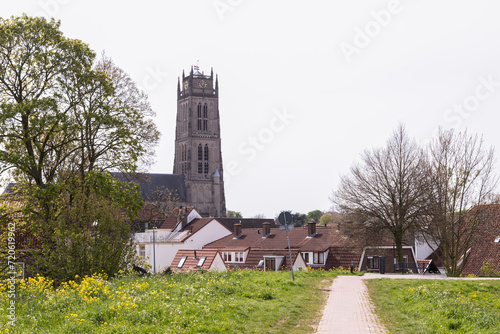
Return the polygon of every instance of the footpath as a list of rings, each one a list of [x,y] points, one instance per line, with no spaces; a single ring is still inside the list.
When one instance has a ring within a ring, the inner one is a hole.
[[[371,333],[382,334],[387,333],[385,329],[380,323],[373,311],[373,306],[370,300],[366,286],[361,276],[339,276],[333,282],[331,289],[330,295],[324,310],[323,316],[318,327],[317,334],[335,333],[350,334],[358,334]]]
[[[363,334],[367,333],[382,334],[388,333],[375,314],[373,305],[370,300],[364,280],[378,278],[405,279],[447,279],[470,280],[488,280],[500,278],[450,278],[445,275],[440,275],[430,274],[426,275],[412,274],[383,274],[369,273],[362,276],[340,276],[335,279],[332,284],[330,294],[321,320],[316,334],[336,333],[349,334]]]

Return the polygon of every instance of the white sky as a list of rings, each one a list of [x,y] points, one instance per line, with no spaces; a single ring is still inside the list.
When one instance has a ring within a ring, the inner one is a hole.
[[[52,16],[62,21],[61,29],[67,37],[81,39],[99,54],[104,51],[147,92],[157,116],[155,120],[162,136],[152,173],[173,173],[177,78],[199,60],[199,67],[207,74],[212,66],[219,76],[222,143],[227,209],[242,212],[245,218],[260,214],[273,217],[284,209],[306,213],[314,209],[327,210],[332,206],[328,197],[337,186],[341,174],[345,174],[363,150],[383,145],[399,122],[404,123],[410,135],[422,142],[428,141],[439,126],[483,134],[488,146],[499,146],[500,70],[500,3],[496,1],[402,1],[262,0],[125,1],[81,0],[0,0],[0,16],[4,18],[20,14]]]

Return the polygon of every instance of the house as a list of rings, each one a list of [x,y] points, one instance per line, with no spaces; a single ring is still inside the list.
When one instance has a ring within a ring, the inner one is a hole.
[[[271,228],[270,223],[264,222],[261,228],[242,229],[241,224],[234,224],[233,233],[218,240],[207,244],[203,249],[219,250],[228,267],[250,268],[270,270],[290,269],[290,263],[286,231],[279,228]],[[341,266],[348,267],[352,261],[359,262],[359,256],[354,253],[354,249],[350,244],[350,240],[343,237],[341,233],[329,227],[317,227],[315,223],[309,223],[306,228],[295,228],[288,231],[290,247],[292,254],[292,265],[297,269],[308,267],[330,269]]]
[[[172,262],[171,268],[176,271],[182,272],[186,272],[200,270],[205,270],[226,271],[227,269],[225,264],[220,254],[217,250],[189,249],[182,249],[177,252]]]
[[[291,262],[294,270],[306,270],[307,265],[300,251],[296,249],[290,250],[290,252],[287,250],[265,249],[250,249],[244,266],[241,268],[254,268],[266,271],[276,271],[290,269],[290,255],[291,253]],[[240,265],[232,265],[235,267]]]
[[[208,218],[202,217],[200,213],[193,208],[185,208],[180,209],[165,219],[159,228],[144,229],[143,232],[134,233],[134,242],[136,243],[138,254],[148,263],[152,266],[154,272],[162,271],[171,265],[177,252],[182,249],[201,249],[207,244],[231,234],[231,231],[221,224],[214,218]]]
[[[457,263],[458,266],[463,265],[462,276],[470,275],[481,276],[500,276],[500,205],[494,204],[473,207],[468,213],[467,219],[471,219],[480,220],[480,224],[477,227],[477,231],[472,237],[469,248],[465,252],[465,256],[461,256]],[[432,268],[436,267],[444,273],[445,271],[444,264],[442,259],[444,255],[440,247],[435,247],[435,250],[425,259],[432,261]]]
[[[500,276],[500,205],[489,205],[482,207],[481,217],[484,221],[481,225],[481,231],[474,236],[471,246],[467,251],[463,269],[463,275],[490,276]],[[479,209],[475,206],[471,211]]]
[[[391,273],[395,273],[402,269],[412,270],[416,272],[420,272],[413,247],[406,244],[403,247],[403,263],[397,263],[397,256],[395,246],[391,243],[383,242],[379,245],[373,246],[366,246],[363,248],[359,263],[356,264],[358,271],[366,270],[368,272]]]

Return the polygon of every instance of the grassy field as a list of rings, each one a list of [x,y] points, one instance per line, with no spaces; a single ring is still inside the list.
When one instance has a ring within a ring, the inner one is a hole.
[[[382,279],[382,280],[366,280],[372,300],[376,307],[376,312],[391,333],[500,333],[500,281],[486,280],[473,281],[467,280],[398,280]]]
[[[18,284],[16,291],[16,326],[9,325],[7,306],[9,301],[5,284],[0,295],[0,333],[311,333],[319,322],[323,305],[328,295],[320,288],[328,287],[334,277],[338,276],[339,271],[332,272],[318,271],[296,273],[295,281],[291,281],[291,272],[262,272],[242,270],[223,273],[210,272],[151,276],[147,277],[130,276],[109,280],[100,275],[75,279],[54,289],[51,282],[41,277]]]

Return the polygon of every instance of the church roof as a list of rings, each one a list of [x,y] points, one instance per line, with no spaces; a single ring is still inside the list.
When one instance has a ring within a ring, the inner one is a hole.
[[[185,176],[181,174],[166,174],[144,173],[130,174],[112,173],[112,175],[123,181],[134,182],[138,183],[141,189],[141,195],[145,201],[153,199],[155,195],[155,192],[160,191],[163,189],[168,189],[175,192],[180,201],[187,201],[187,194],[185,180]]]

